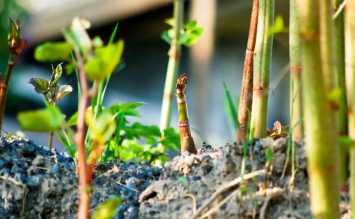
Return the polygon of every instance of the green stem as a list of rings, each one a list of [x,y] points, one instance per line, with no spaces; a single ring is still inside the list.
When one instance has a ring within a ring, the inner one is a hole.
[[[349,124],[348,129],[349,127],[349,136],[355,141],[355,1],[349,1],[346,7],[345,22],[345,40],[346,44],[345,48],[346,52],[346,75],[348,83],[347,82],[348,100],[348,108],[349,112],[348,113],[349,117],[348,118]],[[352,218],[354,218],[355,206],[355,148],[353,144],[350,150],[350,168],[351,172],[350,181],[350,187],[351,207],[353,214]]]
[[[290,30],[289,34],[290,60],[290,126],[292,129],[292,141],[300,143],[303,137],[303,122],[299,122],[302,120],[302,99],[301,76],[302,69],[301,66],[301,58],[300,53],[301,51],[300,38],[298,34],[299,30],[299,18],[298,9],[296,4],[296,0],[290,0]]]
[[[174,33],[171,42],[169,53],[169,59],[166,76],[165,83],[162,105],[160,123],[160,129],[162,133],[165,129],[169,127],[171,119],[172,103],[173,95],[177,74],[179,68],[181,52],[180,37],[181,30],[183,26],[184,8],[184,0],[174,0]]]
[[[308,158],[308,167],[311,207],[313,218],[318,219],[331,219],[340,217],[339,210],[339,190],[337,165],[338,153],[338,147],[335,147],[336,143],[336,135],[332,121],[332,113],[328,103],[326,82],[324,73],[327,63],[322,63],[321,50],[320,22],[320,6],[318,1],[310,0],[297,0],[297,6],[300,10],[300,32],[302,47],[302,66],[303,70],[302,79],[302,87],[305,94],[303,97],[303,105],[305,132],[306,151]]]
[[[346,93],[345,72],[345,46],[344,37],[345,39],[344,32],[344,13],[340,12],[333,22],[335,26],[334,30],[335,32],[335,40],[334,38],[335,46],[335,61],[336,65],[335,72],[337,87],[341,92],[341,95],[339,99],[339,106],[337,114],[338,130],[339,135],[347,135],[348,131],[347,105]],[[340,179],[342,185],[345,182],[347,177],[347,151],[345,150],[345,146],[340,146],[340,157],[339,161]],[[335,9],[340,7],[344,0],[333,0],[333,4]]]
[[[267,114],[268,98],[269,78],[272,54],[273,36],[269,34],[269,29],[273,22],[274,18],[274,8],[275,0],[260,0],[259,5],[259,11],[256,41],[255,50],[254,62],[253,87],[253,91],[251,121],[251,127],[254,131],[253,138],[260,138],[266,136],[267,124]]]

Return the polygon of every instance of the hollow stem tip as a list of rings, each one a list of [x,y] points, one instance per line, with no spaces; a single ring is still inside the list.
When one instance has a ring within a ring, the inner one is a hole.
[[[192,137],[188,120],[187,105],[186,106],[185,90],[188,79],[188,76],[185,74],[181,74],[177,79],[176,90],[177,100],[179,119],[180,145],[181,143],[181,152],[183,152],[187,151],[191,153],[197,153],[193,138]]]

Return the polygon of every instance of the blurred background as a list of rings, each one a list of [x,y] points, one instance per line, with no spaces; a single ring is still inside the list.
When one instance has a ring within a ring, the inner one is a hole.
[[[38,63],[33,58],[34,49],[37,45],[49,40],[62,40],[61,33],[64,27],[68,26],[73,18],[79,16],[87,19],[91,22],[92,27],[89,32],[91,36],[100,35],[105,42],[118,21],[119,29],[118,37],[124,39],[125,43],[124,60],[125,68],[114,74],[110,82],[105,104],[109,105],[116,102],[139,101],[147,103],[142,107],[140,121],[149,124],[159,124],[161,102],[168,59],[167,53],[170,47],[161,38],[161,33],[169,27],[165,24],[165,20],[172,17],[172,0],[0,0],[0,71],[4,71],[7,60],[7,40],[8,18],[18,19],[22,22],[23,34],[29,45],[15,69],[11,80],[5,115],[4,130],[10,132],[15,132],[19,130],[16,118],[17,113],[24,110],[39,108],[43,106],[42,97],[35,93],[32,87],[28,82],[33,77],[49,77],[51,66]],[[234,141],[234,137],[224,109],[224,98],[223,83],[225,81],[235,98],[239,95],[242,76],[242,68],[246,46],[252,0],[185,0],[186,19],[195,19],[204,29],[204,33],[198,42],[192,47],[183,49],[181,68],[180,72],[187,72],[191,78],[187,91],[190,120],[196,141],[209,143],[221,147],[224,143]],[[288,119],[288,35],[284,33],[275,36],[269,98],[269,127],[276,120],[286,123]],[[64,99],[59,104],[61,108],[67,115],[71,115],[77,108],[76,95],[75,93]],[[287,24],[288,18],[288,1],[276,0],[276,15],[281,15]],[[37,143],[45,145],[47,141],[47,134],[25,133]],[[76,88],[76,80],[74,75],[64,77],[62,83],[68,83]],[[176,107],[174,107],[172,126],[177,127]]]

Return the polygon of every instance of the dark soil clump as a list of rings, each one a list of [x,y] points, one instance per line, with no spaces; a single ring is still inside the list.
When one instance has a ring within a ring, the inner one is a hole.
[[[77,178],[75,172],[75,163],[72,159],[55,151],[50,151],[46,148],[38,146],[29,140],[14,135],[10,135],[5,137],[0,137],[0,218],[24,218],[28,219],[47,218],[76,218],[77,202]],[[95,177],[93,181],[93,191],[91,207],[94,208],[99,204],[113,196],[120,196],[123,201],[117,212],[116,218],[138,218],[139,205],[138,198],[140,193],[149,185],[151,181],[158,178],[161,173],[159,168],[152,167],[146,164],[122,163],[111,163],[111,164],[98,165]]]

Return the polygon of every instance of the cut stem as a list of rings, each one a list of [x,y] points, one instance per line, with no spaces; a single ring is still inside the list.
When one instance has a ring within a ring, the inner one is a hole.
[[[251,128],[253,131],[253,137],[258,138],[265,137],[267,128],[267,115],[268,97],[269,79],[271,62],[272,52],[273,39],[273,35],[269,33],[270,26],[272,25],[274,18],[274,0],[259,0],[259,9],[257,31],[255,50],[254,58],[253,81],[252,113],[251,114]]]
[[[166,76],[165,83],[162,105],[160,123],[160,129],[162,133],[167,128],[170,126],[171,119],[172,103],[173,93],[175,85],[174,84],[176,80],[178,69],[179,69],[181,52],[180,38],[180,34],[183,27],[184,7],[184,0],[174,0],[174,12],[173,27],[174,29],[169,51],[168,56],[169,54],[169,59]]]
[[[355,1],[349,1],[346,7],[345,22],[345,40],[346,44],[345,48],[346,52],[346,75],[347,79],[348,105],[348,119],[349,136],[355,141]],[[355,148],[353,144],[350,150],[350,173],[351,171],[350,180],[350,188],[351,208],[354,218],[355,206]]]
[[[339,218],[339,190],[337,160],[338,158],[338,147],[336,147],[336,135],[332,121],[332,114],[327,96],[328,92],[323,68],[327,68],[327,63],[323,63],[321,56],[326,55],[323,50],[321,51],[320,21],[320,5],[318,1],[310,0],[296,0],[300,15],[300,32],[302,47],[302,87],[305,94],[303,97],[303,105],[305,133],[306,150],[308,159],[308,167],[311,207],[313,218],[319,219],[330,218]]]
[[[187,151],[191,153],[197,153],[197,151],[195,147],[194,141],[191,134],[188,118],[187,105],[186,103],[185,90],[188,79],[187,74],[183,74],[178,77],[177,82],[176,89],[177,101],[179,117],[179,128],[180,134],[181,152],[183,152]]]
[[[299,14],[298,9],[296,4],[296,0],[290,0],[290,29],[289,36],[290,58],[290,126],[292,130],[292,142],[300,143],[303,137],[302,106],[302,99],[301,76],[302,71],[301,64],[301,49],[299,33]]]
[[[259,4],[259,0],[253,0],[252,12],[251,15],[249,31],[247,46],[243,68],[243,75],[241,88],[240,95],[240,100],[239,104],[238,113],[239,128],[237,131],[237,142],[240,144],[245,143],[247,137],[249,117],[251,110],[252,101],[253,71],[253,60],[257,29],[258,15]]]

